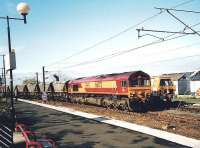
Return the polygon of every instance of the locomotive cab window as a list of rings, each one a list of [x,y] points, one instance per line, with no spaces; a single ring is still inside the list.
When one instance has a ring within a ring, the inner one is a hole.
[[[138,79],[133,79],[131,82],[131,86],[133,87],[138,85]]]
[[[122,80],[121,83],[122,88],[123,87],[127,87],[127,81],[126,80]]]
[[[148,80],[144,79],[144,86],[150,86],[150,80]]]
[[[150,84],[150,80],[140,77],[133,79],[130,83],[130,84],[132,87],[141,86],[149,86]]]
[[[173,84],[171,80],[169,79],[161,79],[160,82],[160,86],[173,86]]]
[[[78,91],[78,85],[73,85],[73,91]]]

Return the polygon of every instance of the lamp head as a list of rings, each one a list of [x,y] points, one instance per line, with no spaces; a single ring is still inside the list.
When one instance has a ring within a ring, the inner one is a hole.
[[[28,4],[23,2],[22,2],[18,4],[17,7],[17,11],[22,15],[27,15],[29,12],[30,8]]]
[[[19,3],[17,6],[17,10],[24,18],[24,22],[26,25],[26,16],[29,12],[30,8],[28,4],[23,2]]]

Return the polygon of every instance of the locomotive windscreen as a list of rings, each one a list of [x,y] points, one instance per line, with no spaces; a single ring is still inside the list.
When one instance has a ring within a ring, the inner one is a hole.
[[[173,84],[171,80],[169,79],[161,79],[160,82],[160,86],[173,86]]]
[[[142,86],[150,86],[150,80],[146,78],[141,77],[137,77],[135,78],[130,80],[130,85],[131,87]]]

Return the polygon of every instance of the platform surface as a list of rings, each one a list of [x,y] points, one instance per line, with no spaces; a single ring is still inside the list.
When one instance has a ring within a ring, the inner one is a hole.
[[[110,125],[96,121],[77,116],[58,111],[44,107],[27,103],[18,102],[16,105],[16,110],[18,121],[27,125],[33,130],[42,133],[55,140],[58,146],[58,147],[69,148],[73,147],[82,148],[99,148],[103,147],[107,148],[113,148],[122,147],[131,148],[135,147],[140,148],[150,148],[163,147],[161,148],[170,147],[187,147],[182,145],[181,145],[165,140],[156,137],[122,128],[115,126]],[[100,121],[105,119],[99,118]]]

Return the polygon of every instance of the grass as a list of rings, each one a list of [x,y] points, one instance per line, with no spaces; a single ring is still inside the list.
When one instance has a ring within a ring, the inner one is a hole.
[[[199,103],[200,105],[200,97],[197,97],[189,95],[179,95],[175,97],[174,100],[175,101],[184,101],[188,103]]]

